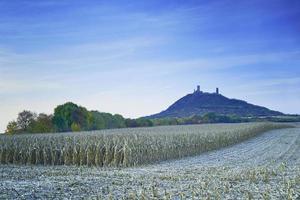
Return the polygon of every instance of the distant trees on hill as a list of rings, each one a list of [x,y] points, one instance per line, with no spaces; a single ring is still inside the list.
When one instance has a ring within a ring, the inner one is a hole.
[[[26,110],[19,113],[17,119],[8,123],[6,131],[7,134],[30,133],[66,132],[69,131],[75,132],[80,131],[84,131],[116,128],[135,127],[146,127],[164,125],[175,125],[192,124],[225,122],[241,122],[240,118],[229,116],[225,116],[217,115],[213,113],[209,113],[203,116],[194,116],[186,118],[169,118],[149,119],[145,118],[131,119],[125,119],[122,115],[106,113],[95,111],[89,111],[85,108],[71,102],[66,103],[58,106],[54,109],[54,115],[48,115],[43,113],[37,114],[33,112]]]
[[[164,125],[178,125],[191,124],[214,123],[232,123],[256,121],[273,121],[277,122],[300,121],[300,116],[289,116],[260,118],[244,118],[233,115],[220,115],[213,113],[208,113],[202,116],[196,115],[184,118],[160,118],[154,119],[140,118],[136,119],[124,118],[123,115],[106,113],[95,111],[89,111],[85,108],[68,101],[67,103],[57,106],[54,110],[54,114],[48,115],[43,113],[37,114],[33,112],[26,110],[19,113],[17,119],[8,123],[6,131],[7,134],[30,133],[66,132],[69,131],[75,132],[80,131],[84,131],[106,129],[132,127],[146,127]]]
[[[243,119],[237,116],[231,115],[220,115],[213,113],[208,113],[202,116],[196,115],[190,117],[182,118],[164,118],[152,119],[152,120],[154,126],[161,125],[177,125],[194,124],[213,123],[231,123],[246,122],[249,120],[247,119]]]

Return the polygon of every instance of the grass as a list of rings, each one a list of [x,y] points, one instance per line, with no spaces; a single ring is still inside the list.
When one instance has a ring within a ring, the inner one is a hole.
[[[273,129],[286,127],[287,126],[273,123],[243,123],[241,124],[213,124],[203,125],[173,126],[142,128],[120,129],[73,133],[30,134],[7,136],[0,136],[0,162],[3,164],[18,164],[41,165],[83,165],[105,167],[125,167],[141,165],[152,163],[160,161],[196,155],[200,153],[216,149],[237,143],[266,131]]]

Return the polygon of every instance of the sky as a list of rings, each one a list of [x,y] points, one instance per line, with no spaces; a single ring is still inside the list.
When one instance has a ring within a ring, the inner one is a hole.
[[[224,96],[240,99],[286,113],[300,113],[300,0],[253,0],[249,1],[231,0],[200,0],[196,1],[182,0],[99,1],[59,0],[0,0],[0,132],[4,132],[7,122],[16,119],[18,113],[23,109],[51,114],[57,105],[71,101],[92,110],[121,114],[125,117],[135,118],[152,114],[162,111],[181,97],[192,92],[198,83],[203,91],[213,92],[217,86]]]

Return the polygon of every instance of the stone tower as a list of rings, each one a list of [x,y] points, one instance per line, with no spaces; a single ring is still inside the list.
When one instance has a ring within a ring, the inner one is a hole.
[[[216,90],[216,94],[219,94],[219,88],[217,86]]]

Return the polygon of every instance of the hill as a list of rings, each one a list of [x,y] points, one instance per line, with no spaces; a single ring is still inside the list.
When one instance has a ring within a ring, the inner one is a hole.
[[[188,94],[177,101],[165,110],[159,113],[152,115],[146,117],[152,119],[150,118],[181,117],[187,117],[195,115],[203,115],[207,113],[213,112],[217,114],[226,115],[236,115],[242,117],[251,117],[274,116],[279,116],[284,114],[280,112],[271,110],[265,107],[254,105],[242,100],[228,98],[220,94],[218,88],[217,88],[215,93],[209,93],[200,91],[200,86],[198,86],[194,93]]]

